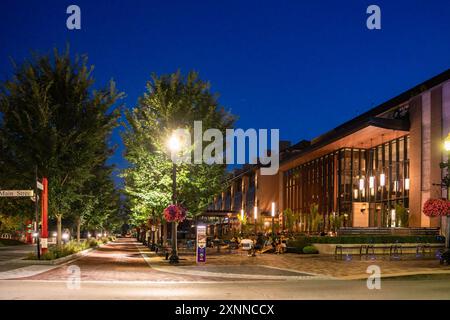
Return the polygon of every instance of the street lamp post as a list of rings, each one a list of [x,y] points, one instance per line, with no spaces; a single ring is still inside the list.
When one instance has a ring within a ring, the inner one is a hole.
[[[447,152],[447,177],[450,177],[450,132],[444,141],[444,148]],[[446,236],[446,248],[449,249],[450,245],[450,215],[447,215]],[[447,181],[447,186],[446,184],[447,190],[447,201],[450,201],[450,187],[448,179]]]
[[[170,264],[175,264],[179,262],[179,258],[177,252],[177,227],[178,223],[174,220],[172,223],[172,251],[169,260]],[[172,204],[176,204],[177,201],[176,196],[176,171],[177,169],[175,159],[172,158],[173,163],[172,170]],[[177,153],[180,149],[180,142],[178,138],[173,134],[169,141],[169,147],[172,153]]]
[[[36,221],[34,230],[36,237],[35,239],[36,241],[37,257],[39,261],[41,257],[40,241],[39,232],[39,200],[37,184],[38,180],[38,168],[39,167],[35,166],[35,185],[34,189],[35,193],[34,197],[35,207],[35,221]]]

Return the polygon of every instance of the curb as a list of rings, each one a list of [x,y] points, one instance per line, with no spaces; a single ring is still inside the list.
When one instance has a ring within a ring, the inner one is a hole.
[[[180,269],[183,267],[157,267],[152,266],[152,269],[162,272],[182,275],[186,275],[206,277],[224,278],[231,279],[259,280],[334,280],[336,279],[331,277],[325,276],[316,275],[302,276],[287,276],[265,275],[246,274],[226,273],[210,272],[206,271],[184,270]],[[266,266],[257,265],[256,266],[264,267]]]
[[[449,274],[450,276],[450,270],[437,270],[435,271],[427,271],[409,272],[393,273],[384,275],[380,275],[382,279],[386,279],[400,277],[416,276],[423,275],[444,275]],[[371,275],[369,274],[368,274],[364,276],[362,275],[340,277],[336,279],[338,280],[367,280],[367,278]]]

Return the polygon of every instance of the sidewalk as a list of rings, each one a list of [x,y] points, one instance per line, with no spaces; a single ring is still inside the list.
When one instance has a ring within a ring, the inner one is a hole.
[[[167,260],[146,249],[147,261],[152,268],[159,271],[189,275],[222,277],[223,278],[272,279],[339,279],[344,280],[367,279],[368,275],[367,270],[368,266],[375,265],[380,267],[382,277],[424,274],[450,274],[450,266],[442,266],[437,258],[418,259],[409,257],[402,260],[391,260],[387,257],[378,256],[374,259],[366,259],[355,256],[350,260],[337,260],[332,256],[326,255],[272,254],[260,254],[254,257],[250,257],[245,254],[232,254],[211,252],[207,257],[206,264],[196,264],[194,255],[180,255],[180,263],[176,266],[170,265]],[[275,274],[269,270],[276,269],[283,272]]]

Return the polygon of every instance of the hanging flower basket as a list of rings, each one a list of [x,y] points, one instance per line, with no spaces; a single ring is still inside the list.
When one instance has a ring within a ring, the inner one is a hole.
[[[445,216],[449,216],[450,214],[450,201],[443,199],[428,199],[424,204],[423,209],[423,213],[427,216],[432,217]]]
[[[165,208],[163,213],[164,213],[165,220],[168,222],[183,222],[186,217],[186,209],[179,205],[176,205],[172,204]]]

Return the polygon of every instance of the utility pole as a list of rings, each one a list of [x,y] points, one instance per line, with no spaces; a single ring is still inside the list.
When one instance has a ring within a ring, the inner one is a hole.
[[[37,183],[38,181],[38,168],[36,164],[35,169],[35,181],[34,185],[35,195],[35,228],[36,240],[37,246],[36,244],[37,250],[37,256],[40,261],[40,243],[39,224],[39,204]]]

